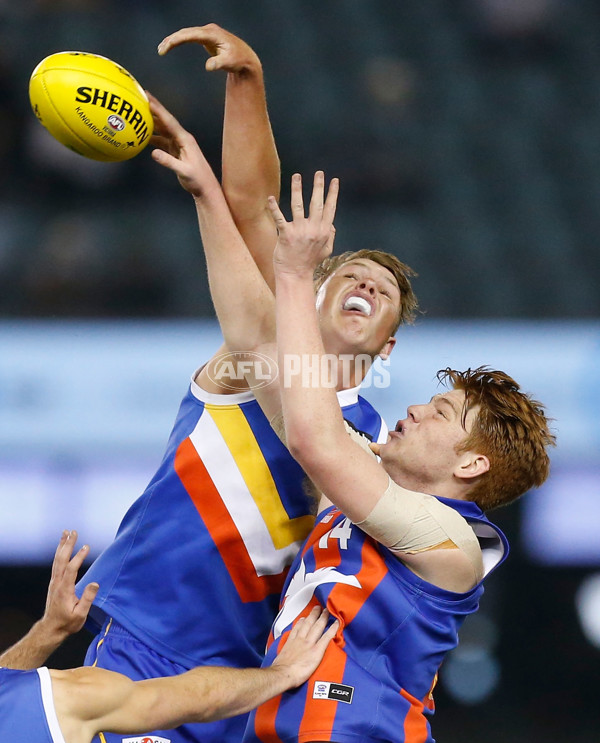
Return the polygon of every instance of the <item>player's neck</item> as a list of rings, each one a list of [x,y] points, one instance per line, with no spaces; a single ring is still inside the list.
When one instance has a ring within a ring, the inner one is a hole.
[[[356,358],[349,354],[340,354],[337,359],[337,363],[334,368],[336,375],[336,390],[339,391],[355,388],[361,385],[368,373],[372,365],[372,360],[367,354],[359,354]]]

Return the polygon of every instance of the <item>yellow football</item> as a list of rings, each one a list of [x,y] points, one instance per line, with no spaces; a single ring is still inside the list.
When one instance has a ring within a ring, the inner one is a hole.
[[[29,87],[30,101],[34,112],[40,122],[59,142],[81,155],[96,160],[110,162],[127,160],[138,154],[148,143],[153,131],[153,122],[146,94],[134,77],[124,68],[105,57],[85,52],[66,51],[49,55],[37,65],[32,74]]]

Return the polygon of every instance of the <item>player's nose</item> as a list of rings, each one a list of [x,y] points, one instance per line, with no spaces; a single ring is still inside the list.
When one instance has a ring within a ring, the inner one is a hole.
[[[370,294],[374,296],[376,293],[376,286],[375,281],[369,278],[365,278],[367,279],[362,279],[359,283],[359,288],[364,291],[366,291]]]

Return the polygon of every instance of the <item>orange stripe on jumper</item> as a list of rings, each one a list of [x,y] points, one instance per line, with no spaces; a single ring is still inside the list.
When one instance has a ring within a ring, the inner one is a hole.
[[[401,688],[400,693],[411,705],[405,717],[404,724],[404,739],[405,743],[425,743],[428,738],[427,722],[423,713],[424,707],[423,703]]]
[[[275,575],[258,576],[241,536],[195,448],[189,439],[185,439],[180,445],[175,456],[175,469],[217,547],[240,597],[243,602],[259,601],[270,595],[281,593],[287,570]]]
[[[264,743],[283,743],[276,733],[276,720],[282,695],[280,694],[259,706],[256,711],[254,721],[254,732],[257,738]]]
[[[367,537],[361,551],[361,568],[355,575],[360,584],[361,589],[341,583],[336,584],[328,596],[328,607],[332,613],[340,618],[343,626],[350,624],[365,604],[372,593],[386,576],[388,571],[383,559],[371,538]]]
[[[299,731],[298,740],[303,741],[315,740],[316,735],[325,737],[331,734],[339,701],[332,700],[312,699],[315,681],[325,681],[343,684],[346,661],[345,642],[342,629],[349,624],[364,605],[370,594],[387,573],[387,569],[373,544],[367,539],[363,545],[361,556],[362,560],[361,569],[355,574],[362,588],[341,583],[336,583],[329,594],[327,606],[333,616],[338,617],[342,628],[328,647],[323,660],[317,670],[309,680],[303,718]],[[326,549],[319,549],[319,557],[336,561],[335,551],[339,548],[339,539],[329,538]],[[325,566],[327,560],[319,559],[320,566]],[[337,547],[332,546],[332,541]]]
[[[341,631],[329,644],[324,657],[317,669],[309,679],[306,685],[306,695],[304,713],[298,731],[298,741],[328,740],[331,735],[339,702],[333,699],[313,698],[315,683],[321,681],[336,683],[343,683],[344,674],[347,656],[341,643]]]

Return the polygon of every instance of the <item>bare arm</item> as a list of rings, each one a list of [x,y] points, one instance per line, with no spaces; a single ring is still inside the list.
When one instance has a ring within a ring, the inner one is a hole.
[[[222,159],[222,186],[235,222],[251,254],[270,288],[274,289],[272,257],[277,238],[276,229],[267,205],[268,195],[280,196],[280,164],[268,114],[262,66],[259,58],[250,46],[239,38],[213,23],[204,26],[184,28],[165,38],[159,46],[159,54],[164,55],[171,49],[185,43],[200,43],[211,56],[206,63],[206,70],[223,70],[227,72]]]
[[[43,664],[52,652],[56,650],[69,635],[79,631],[83,625],[99,586],[95,583],[87,585],[80,600],[75,593],[75,585],[78,572],[89,551],[89,547],[85,545],[72,557],[73,548],[77,540],[77,531],[64,531],[55,553],[48,590],[45,612],[42,618],[34,624],[27,634],[17,643],[0,655],[0,666],[16,669],[26,670],[36,668]]]
[[[318,323],[312,279],[314,266],[329,253],[339,183],[335,179],[331,182],[327,198],[324,202],[324,173],[316,172],[308,218],[304,214],[301,177],[295,174],[292,179],[292,221],[287,223],[273,198],[269,203],[280,234],[274,260],[277,291],[277,342],[281,384],[280,388],[288,448],[317,487],[354,522],[363,520],[387,488],[388,476],[380,465],[347,435],[336,394],[330,387],[303,383],[302,373],[293,374],[287,360],[291,358],[310,359],[325,353]],[[354,497],[358,489],[362,498]]]
[[[286,644],[271,667],[260,669],[241,669],[218,667],[201,667],[171,678],[160,678],[134,682],[119,674],[97,668],[81,668],[68,671],[51,671],[54,700],[58,718],[68,743],[79,741],[83,729],[88,740],[97,732],[138,733],[148,730],[170,728],[186,723],[212,721],[246,712],[280,693],[303,683],[317,668],[328,644],[339,628],[336,621],[324,632],[329,614],[317,608],[294,628]]]
[[[338,184],[334,178],[324,202],[324,173],[316,172],[308,217],[305,217],[300,175],[293,176],[291,201],[292,221],[286,222],[274,198],[269,201],[279,232],[274,258],[276,285],[277,338],[281,399],[288,448],[318,489],[354,523],[361,523],[363,529],[377,540],[381,521],[365,523],[388,490],[390,479],[386,471],[375,459],[347,434],[335,393],[327,384],[307,384],[301,371],[294,374],[286,363],[286,357],[313,359],[324,354],[312,289],[313,268],[330,252],[330,237],[337,198]],[[401,536],[408,534],[413,523],[411,516],[430,496],[407,490],[394,483],[393,508],[387,507],[383,522],[389,517],[395,533],[395,553],[417,574],[436,585],[456,591],[467,591],[478,581],[473,567],[480,555],[475,536],[461,518],[452,512],[469,535],[465,551],[452,542],[446,544],[444,536],[422,542],[417,553],[405,552]],[[472,547],[475,551],[472,560],[467,553]],[[441,509],[448,508],[438,503]]]
[[[156,133],[152,140],[156,148],[152,154],[155,161],[175,172],[181,184],[194,198],[207,265],[211,295],[227,348],[232,352],[259,351],[268,355],[274,353],[275,330],[274,297],[251,256],[235,224],[219,183],[195,140],[155,98],[149,95],[150,104],[154,119]],[[268,417],[279,409],[278,392],[275,384],[265,388],[263,409]],[[248,378],[251,387],[254,380]]]

